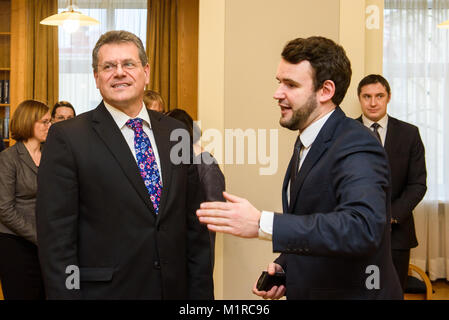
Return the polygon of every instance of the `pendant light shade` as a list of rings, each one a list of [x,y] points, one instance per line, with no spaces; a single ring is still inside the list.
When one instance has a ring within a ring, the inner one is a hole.
[[[57,26],[62,25],[68,20],[78,21],[80,26],[83,26],[99,24],[99,21],[97,20],[72,9],[71,11],[64,11],[58,14],[53,15],[48,17],[44,19],[40,22],[41,24],[48,25]]]
[[[78,11],[75,11],[71,0],[70,4],[66,10],[60,13],[52,15],[40,21],[40,24],[54,26],[63,26],[64,29],[69,32],[73,32],[77,30],[79,26],[84,26],[95,25],[100,23],[99,21],[86,15],[85,15]]]

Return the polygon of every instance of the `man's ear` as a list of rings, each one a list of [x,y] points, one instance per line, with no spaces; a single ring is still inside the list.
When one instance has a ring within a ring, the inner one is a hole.
[[[93,73],[96,84],[96,88],[99,89],[98,82],[98,71],[95,71],[94,69]]]
[[[150,68],[148,62],[145,67],[144,65],[144,71],[146,75],[145,85],[148,85],[150,81]]]
[[[388,97],[387,104],[390,102],[391,98],[391,92]]]
[[[321,88],[318,92],[318,96],[317,98],[319,102],[324,103],[325,103],[331,100],[335,94],[335,83],[331,80],[325,80]]]

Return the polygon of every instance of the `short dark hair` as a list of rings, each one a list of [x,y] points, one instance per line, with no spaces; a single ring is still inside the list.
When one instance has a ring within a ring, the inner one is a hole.
[[[65,107],[69,108],[73,110],[74,116],[76,116],[76,112],[73,106],[70,102],[66,101],[60,101],[56,103],[52,109],[51,116],[53,118],[54,118],[56,113],[56,109],[60,107]]]
[[[130,32],[122,30],[114,30],[105,33],[100,37],[95,46],[92,53],[92,66],[95,72],[97,72],[98,64],[98,53],[101,47],[106,44],[115,43],[134,43],[138,49],[139,54],[139,58],[141,61],[142,66],[146,66],[148,63],[148,59],[141,39],[134,34]]]
[[[371,74],[367,76],[366,76],[359,82],[357,90],[357,95],[360,96],[361,91],[362,87],[371,84],[379,83],[384,86],[389,96],[391,95],[391,91],[390,86],[387,80],[382,76],[378,74]]]
[[[189,132],[189,134],[194,144],[195,143],[199,140],[199,139],[201,135],[201,131],[200,129],[196,124],[191,117],[186,111],[182,109],[176,108],[166,113],[166,115],[176,119],[184,123],[186,126]]]
[[[333,41],[324,37],[314,36],[314,37],[294,39],[287,43],[282,52],[282,58],[292,64],[297,64],[303,61],[308,61],[312,66],[314,73],[314,83],[315,91],[319,90],[327,79],[334,82],[335,86],[335,93],[332,100],[335,105],[339,105],[344,97],[350,84],[352,74],[351,65],[343,47],[337,44]]]
[[[47,105],[39,101],[33,100],[25,100],[19,104],[12,117],[10,123],[11,136],[14,140],[19,141],[26,141],[34,136],[34,124],[49,112],[49,109]]]

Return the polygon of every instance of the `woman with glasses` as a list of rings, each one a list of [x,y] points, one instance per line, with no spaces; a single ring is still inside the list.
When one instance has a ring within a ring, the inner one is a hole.
[[[37,174],[41,156],[41,145],[46,140],[51,121],[49,109],[46,105],[38,101],[26,100],[19,104],[12,117],[10,125],[11,137],[18,142],[0,153],[0,279],[5,299],[45,299],[44,289],[38,257],[35,216],[35,207],[37,188]]]

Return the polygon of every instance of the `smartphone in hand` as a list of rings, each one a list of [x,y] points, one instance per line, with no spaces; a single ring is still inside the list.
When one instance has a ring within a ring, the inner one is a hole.
[[[267,271],[263,271],[260,277],[259,278],[256,286],[257,290],[262,291],[269,291],[273,286],[277,286],[284,285],[286,280],[285,272],[277,272],[273,275],[270,275]]]

